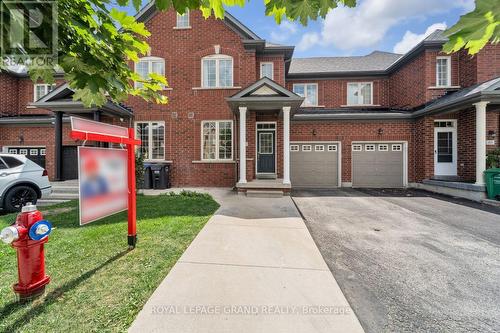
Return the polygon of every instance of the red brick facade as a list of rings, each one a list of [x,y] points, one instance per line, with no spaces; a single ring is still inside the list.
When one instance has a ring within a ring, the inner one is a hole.
[[[385,75],[372,76],[287,79],[285,52],[268,54],[245,46],[243,38],[223,21],[211,18],[206,21],[199,12],[190,12],[190,29],[175,29],[177,15],[173,12],[162,12],[155,15],[145,23],[151,34],[148,42],[151,47],[150,56],[165,59],[165,73],[170,87],[163,92],[169,99],[168,105],[157,105],[132,96],[124,103],[133,109],[135,121],[162,121],[165,125],[165,160],[172,162],[172,182],[174,186],[232,186],[238,181],[239,147],[239,116],[230,109],[226,99],[260,79],[260,62],[273,62],[273,80],[292,91],[294,83],[318,83],[318,109],[346,108],[347,100],[347,82],[373,82],[373,109],[384,108],[409,110],[417,108],[446,93],[448,89],[436,88],[436,56],[442,56],[439,50],[425,48],[399,65]],[[342,145],[342,182],[351,183],[351,141],[403,141],[408,143],[408,182],[418,182],[434,175],[434,117],[427,116],[415,119],[397,120],[291,121],[290,141],[340,141]],[[462,88],[500,76],[500,44],[488,46],[473,58],[463,52],[451,55],[451,90]],[[0,72],[0,87],[4,93],[0,97],[0,116],[51,115],[50,111],[29,107],[33,99],[33,83],[27,78],[19,78]],[[47,167],[50,177],[54,176],[54,133],[52,125],[35,125],[0,125],[0,147],[20,144],[30,146],[42,145],[47,147]],[[233,161],[202,161],[202,122],[210,120],[228,120],[233,122]],[[470,109],[443,116],[447,119],[456,119],[458,126],[458,176],[467,182],[475,179],[475,111]],[[249,110],[247,116],[247,180],[255,179],[256,143],[256,121],[276,121],[276,172],[278,177],[283,177],[283,121],[280,111],[260,112]],[[224,89],[202,88],[202,57],[216,54],[227,55],[233,58],[233,87]],[[490,106],[487,116],[487,129],[499,134],[499,113]],[[79,144],[69,139],[65,125],[64,145]],[[498,137],[495,141],[488,149],[498,147]]]

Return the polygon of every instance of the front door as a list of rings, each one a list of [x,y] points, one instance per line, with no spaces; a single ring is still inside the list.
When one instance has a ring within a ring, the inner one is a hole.
[[[275,174],[275,160],[276,156],[275,149],[275,131],[261,131],[257,131],[257,174]]]
[[[442,121],[435,121],[434,134],[434,174],[437,176],[457,176],[457,140],[456,121],[448,121],[444,120]]]

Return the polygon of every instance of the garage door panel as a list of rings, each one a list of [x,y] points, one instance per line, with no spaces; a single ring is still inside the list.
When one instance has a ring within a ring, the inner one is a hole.
[[[293,187],[316,187],[329,188],[338,186],[338,151],[328,151],[328,146],[333,144],[326,144],[311,142],[312,143],[291,144],[298,146],[298,151],[291,151],[290,155],[291,181]],[[303,146],[311,146],[311,151],[304,151]]]
[[[404,175],[403,169],[404,159],[403,151],[380,151],[377,143],[375,151],[366,151],[366,145],[362,143],[362,151],[352,151],[352,177],[353,187],[403,187],[404,183],[403,179]],[[390,144],[388,148],[390,149]]]

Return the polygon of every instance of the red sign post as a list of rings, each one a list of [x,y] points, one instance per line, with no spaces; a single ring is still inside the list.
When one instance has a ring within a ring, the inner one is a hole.
[[[128,244],[130,248],[134,248],[137,241],[136,214],[136,200],[135,157],[135,146],[141,144],[140,140],[135,139],[135,134],[133,128],[128,128],[102,123],[80,118],[71,117],[71,121],[72,129],[70,133],[70,138],[85,141],[94,141],[112,143],[126,145],[127,155],[127,170],[128,192]]]

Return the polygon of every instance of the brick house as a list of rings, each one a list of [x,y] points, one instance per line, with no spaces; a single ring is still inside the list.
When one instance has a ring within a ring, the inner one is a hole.
[[[483,174],[486,151],[498,147],[500,88],[500,45],[489,45],[473,58],[462,51],[448,56],[439,51],[446,40],[439,29],[404,55],[375,51],[365,56],[341,57],[292,58],[294,46],[269,44],[228,13],[224,20],[204,19],[197,10],[180,16],[173,12],[158,12],[151,3],[136,15],[151,32],[151,53],[132,66],[141,75],[153,72],[165,74],[169,82],[163,93],[170,99],[168,105],[157,105],[132,96],[122,105],[108,104],[101,108],[87,109],[70,99],[72,92],[60,77],[56,86],[32,83],[25,73],[0,72],[0,86],[4,93],[0,97],[0,147],[6,152],[24,153],[44,164],[53,180],[61,180],[76,177],[76,146],[82,143],[68,138],[68,115],[76,115],[123,126],[134,126],[143,144],[140,149],[149,163],[167,163],[171,165],[171,181],[174,186],[235,186],[241,192],[258,189],[278,189],[287,193],[293,187],[422,187],[461,195],[461,191],[484,192]]]

